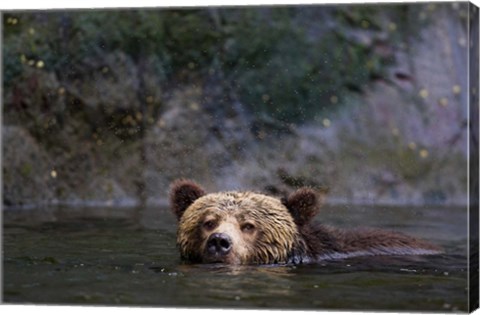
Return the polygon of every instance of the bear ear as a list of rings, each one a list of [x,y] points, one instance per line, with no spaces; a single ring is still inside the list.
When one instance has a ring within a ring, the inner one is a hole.
[[[184,179],[174,181],[171,185],[170,196],[170,203],[172,210],[176,216],[179,221],[185,210],[197,199],[205,195],[205,191],[197,184],[193,181]]]
[[[300,188],[291,194],[286,198],[282,199],[283,204],[287,207],[295,222],[298,226],[302,226],[310,222],[314,216],[319,212],[320,202],[323,198],[323,193],[319,196],[316,191],[310,188]]]

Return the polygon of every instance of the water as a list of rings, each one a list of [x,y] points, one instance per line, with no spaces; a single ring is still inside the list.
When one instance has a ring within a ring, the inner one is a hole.
[[[320,217],[326,223],[343,227],[363,225],[397,230],[427,239],[444,247],[445,254],[428,256],[355,258],[309,265],[250,266],[200,265],[181,264],[175,244],[176,221],[167,209],[93,209],[64,208],[4,211],[3,250],[4,286],[4,303],[169,306],[293,309],[394,310],[467,311],[467,221],[466,208],[419,208],[325,207]]]

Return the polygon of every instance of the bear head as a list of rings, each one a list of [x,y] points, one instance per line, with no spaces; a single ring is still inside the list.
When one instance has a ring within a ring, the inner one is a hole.
[[[318,197],[313,189],[303,188],[298,190],[282,200],[262,194],[251,192],[239,192],[235,191],[206,194],[203,188],[191,180],[177,180],[172,184],[170,196],[171,207],[178,220],[177,243],[183,260],[194,263],[256,264],[288,263],[294,261],[306,251],[306,245],[301,234],[301,229],[309,223],[318,211]]]

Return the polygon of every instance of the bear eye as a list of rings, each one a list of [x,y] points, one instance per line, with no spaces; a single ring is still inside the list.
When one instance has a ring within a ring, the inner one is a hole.
[[[215,228],[216,224],[215,220],[208,220],[203,223],[203,227],[208,230],[213,230],[211,229]]]
[[[256,228],[255,227],[253,224],[249,223],[246,223],[241,226],[241,230],[244,232],[254,232],[252,231]]]

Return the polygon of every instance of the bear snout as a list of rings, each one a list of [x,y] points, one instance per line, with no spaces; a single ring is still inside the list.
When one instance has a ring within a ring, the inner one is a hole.
[[[208,254],[215,256],[223,256],[227,255],[230,251],[232,247],[232,241],[229,235],[228,235],[224,233],[215,233],[211,234],[207,241],[207,250]]]

